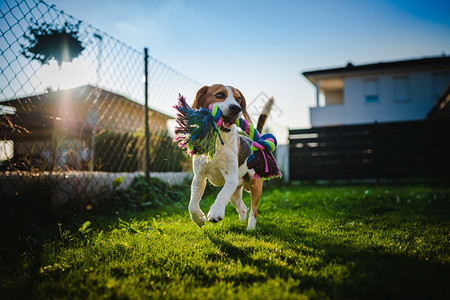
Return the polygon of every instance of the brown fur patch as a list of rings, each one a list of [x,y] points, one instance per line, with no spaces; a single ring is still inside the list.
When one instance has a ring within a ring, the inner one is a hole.
[[[192,108],[196,109],[200,109],[202,107],[208,109],[210,104],[219,102],[223,102],[229,95],[226,86],[219,84],[215,84],[211,86],[204,86],[197,92],[196,97],[192,104]],[[244,117],[248,122],[252,123],[249,115],[246,108],[246,102],[245,98],[241,92],[241,91],[235,88],[230,86],[230,87],[233,92],[233,96],[236,101],[240,105]],[[222,99],[215,96],[219,93],[221,93],[225,96]]]
[[[250,188],[251,192],[251,212],[256,220],[258,213],[257,208],[260,198],[262,194],[263,184],[264,180],[260,178],[252,178],[251,180],[251,184]]]

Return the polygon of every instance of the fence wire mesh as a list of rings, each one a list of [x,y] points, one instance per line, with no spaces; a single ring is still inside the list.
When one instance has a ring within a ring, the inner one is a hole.
[[[5,0],[0,3],[0,192],[5,197],[30,197],[30,184],[42,185],[42,181],[52,183],[52,199],[60,201],[85,196],[108,185],[122,172],[132,173],[143,172],[145,167],[144,96],[144,53],[134,49],[104,32],[42,1],[34,0]],[[150,171],[158,172],[181,171],[187,168],[188,162],[184,153],[173,144],[168,126],[175,116],[172,108],[179,92],[192,100],[201,84],[150,56],[148,66],[149,89]]]

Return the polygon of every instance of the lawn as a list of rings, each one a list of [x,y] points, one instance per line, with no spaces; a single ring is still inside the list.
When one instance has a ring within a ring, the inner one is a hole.
[[[40,299],[106,298],[135,299],[145,298],[184,299],[412,299],[448,299],[450,295],[450,257],[449,253],[450,221],[450,189],[443,184],[405,183],[401,184],[315,185],[270,186],[265,189],[260,204],[256,231],[248,232],[231,205],[227,209],[225,219],[217,224],[208,223],[200,230],[189,218],[187,207],[189,195],[187,186],[171,188],[162,186],[147,199],[135,191],[117,192],[104,198],[113,204],[108,210],[106,205],[93,205],[93,209],[78,216],[40,219],[33,216],[14,213],[1,221],[1,298]],[[204,211],[211,205],[217,190],[209,187],[209,193],[201,204]],[[250,199],[246,194],[244,201],[248,204]]]

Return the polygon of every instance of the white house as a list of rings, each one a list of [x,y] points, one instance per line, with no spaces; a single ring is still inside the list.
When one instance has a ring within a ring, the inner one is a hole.
[[[350,63],[345,67],[307,71],[302,74],[317,88],[316,106],[310,108],[310,122],[313,127],[399,121],[420,120],[426,118],[431,109],[442,93],[450,83],[450,56],[443,56],[360,65],[354,65]]]

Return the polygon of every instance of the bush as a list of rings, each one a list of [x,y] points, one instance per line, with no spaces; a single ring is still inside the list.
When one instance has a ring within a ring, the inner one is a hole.
[[[140,170],[143,160],[142,152],[144,141],[143,136],[129,132],[120,133],[120,132],[105,131],[96,137],[95,148],[95,161],[97,170],[109,172],[131,172]]]
[[[95,164],[97,170],[109,172],[131,172],[144,170],[145,160],[144,150],[145,138],[142,133],[104,131],[96,137],[95,150]],[[182,171],[188,163],[189,159],[184,151],[183,151],[173,142],[171,137],[163,133],[162,135],[152,135],[150,138],[150,170],[154,172]]]
[[[116,184],[112,191],[103,195],[93,203],[94,205],[93,210],[98,213],[102,213],[120,210],[140,211],[149,208],[156,208],[176,202],[189,197],[189,184],[173,186],[157,178],[151,178],[150,182],[147,182],[143,176],[137,176],[127,188],[119,190],[120,184]]]

